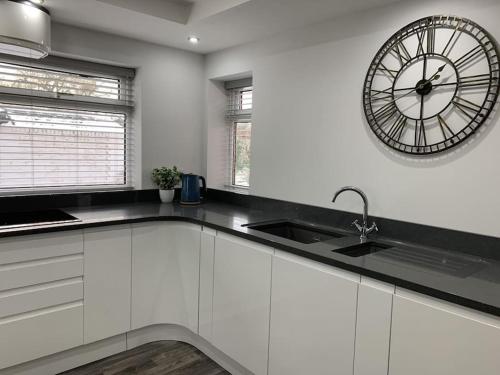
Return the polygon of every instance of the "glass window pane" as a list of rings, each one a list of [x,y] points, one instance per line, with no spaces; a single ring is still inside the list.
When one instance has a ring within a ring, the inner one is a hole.
[[[242,122],[244,123],[235,123],[234,128],[234,148],[233,153],[234,157],[233,164],[233,184],[237,186],[249,187],[250,167],[250,156],[251,134],[251,123]]]
[[[241,110],[250,110],[252,109],[253,91],[251,90],[244,90],[246,91],[241,91]]]
[[[127,165],[126,144],[126,114],[116,113],[85,111],[32,106],[5,104],[0,103],[0,189],[47,187],[82,186],[125,185]]]
[[[62,94],[78,96],[99,98],[104,99],[119,100],[120,96],[125,94],[120,88],[120,81],[117,79],[113,79],[63,72],[47,69],[43,69],[5,63],[0,63],[0,88],[37,91],[40,92]]]

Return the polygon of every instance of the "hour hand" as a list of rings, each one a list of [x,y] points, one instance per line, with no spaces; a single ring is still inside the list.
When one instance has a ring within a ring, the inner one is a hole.
[[[443,71],[446,66],[446,64],[445,64],[440,67],[439,68],[435,74],[431,76],[432,77],[428,79],[428,82],[430,82],[432,81],[440,78],[439,74]]]

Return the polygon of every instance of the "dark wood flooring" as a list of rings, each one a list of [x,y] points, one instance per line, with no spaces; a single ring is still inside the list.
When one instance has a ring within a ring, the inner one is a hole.
[[[120,374],[163,375],[223,375],[230,374],[197,349],[187,344],[174,341],[160,341],[147,344],[119,354],[65,372],[59,375],[116,375]]]

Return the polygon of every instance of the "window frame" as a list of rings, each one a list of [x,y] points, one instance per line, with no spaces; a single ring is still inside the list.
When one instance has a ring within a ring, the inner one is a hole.
[[[239,189],[246,190],[250,189],[250,180],[248,186],[236,184],[236,148],[237,124],[242,123],[250,123],[252,126],[253,98],[254,88],[250,78],[242,81],[234,81],[237,85],[231,85],[232,81],[226,82],[227,107],[226,112],[226,120],[229,128],[228,135],[229,138],[228,143],[227,182],[227,187],[234,189]],[[244,109],[243,96],[245,92],[252,92],[252,101],[251,108]],[[241,86],[237,84],[244,82]]]
[[[250,180],[248,186],[244,185],[240,185],[236,184],[236,173],[237,155],[236,150],[237,152],[236,146],[237,128],[238,124],[243,124],[245,123],[250,124],[250,128],[252,125],[252,119],[247,119],[243,120],[236,120],[232,122],[230,129],[230,144],[231,142],[230,151],[230,187],[241,189],[250,189]]]
[[[109,79],[118,81],[119,94],[117,100],[97,97],[66,94],[62,93],[50,95],[43,91],[33,94],[34,90],[24,89],[12,89],[5,87],[0,87],[0,102],[13,105],[48,108],[56,110],[98,112],[113,114],[119,114],[124,116],[123,127],[123,164],[123,184],[100,184],[39,186],[25,187],[12,187],[0,188],[0,196],[5,195],[26,194],[67,193],[97,191],[130,190],[134,189],[134,182],[133,141],[134,137],[133,122],[134,113],[132,91],[134,83],[135,69],[118,67],[81,60],[70,59],[54,56],[50,56],[42,60],[38,61],[8,56],[0,54],[0,62],[14,65],[20,68],[41,69],[51,73],[73,74],[96,79]]]

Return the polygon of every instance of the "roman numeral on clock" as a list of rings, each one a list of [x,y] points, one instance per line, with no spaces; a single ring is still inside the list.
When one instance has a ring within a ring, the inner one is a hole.
[[[478,56],[482,54],[482,48],[483,48],[480,44],[469,51],[461,57],[455,61],[455,66],[458,70],[459,69],[467,65],[467,63],[471,62],[472,61]]]
[[[400,114],[400,115],[396,120],[391,126],[386,133],[390,139],[394,140],[399,141],[407,124],[407,119],[404,115]]]
[[[463,98],[457,96],[452,102],[457,109],[466,116],[470,119],[472,120],[474,119],[476,115],[480,117],[485,117],[480,113],[479,113],[482,109],[482,107],[477,104]]]
[[[385,75],[389,75],[392,79],[396,78],[396,76],[398,72],[397,70],[390,69],[386,67],[383,63],[380,63],[380,67],[379,65],[378,70],[379,71]]]
[[[441,116],[442,115],[438,115],[437,117],[440,127],[444,140],[448,140],[446,139],[451,138],[456,135],[455,134],[451,129],[446,122]],[[450,141],[453,143],[453,140]]]
[[[462,34],[463,30],[467,25],[468,21],[461,29],[462,24],[464,23],[463,20],[459,20],[456,27],[453,32],[446,45],[441,53],[443,56],[448,57],[454,46],[458,41],[460,37]]]
[[[498,86],[498,78],[490,76],[490,74],[481,74],[479,75],[475,75],[463,77],[460,77],[458,81],[458,87],[463,89],[464,88],[478,88],[491,85],[490,84]]]
[[[427,145],[427,139],[426,135],[425,124],[423,120],[416,120],[415,125],[415,134],[414,145],[418,147]]]
[[[374,103],[380,101],[384,101],[393,100],[392,90],[392,86],[391,86],[386,89],[382,90],[371,89],[371,102]]]
[[[427,33],[427,53],[432,54],[435,52],[435,48],[436,32],[435,26],[430,26]]]
[[[375,120],[380,125],[378,126],[383,126],[398,110],[395,103],[392,101],[377,109],[373,114]]]
[[[402,66],[404,66],[412,58],[407,49],[405,45],[403,40],[401,40],[396,43],[390,53],[397,58],[401,65]]]

